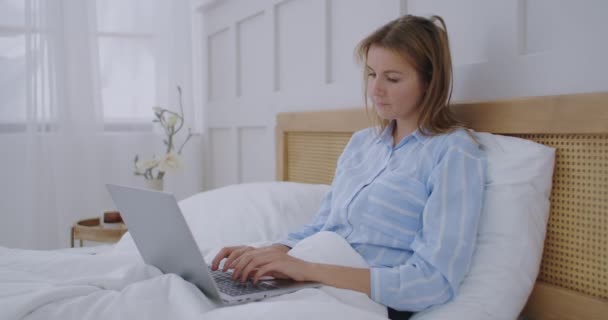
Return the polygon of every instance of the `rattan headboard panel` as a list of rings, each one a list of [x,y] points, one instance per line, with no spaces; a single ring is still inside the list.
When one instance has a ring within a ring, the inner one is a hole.
[[[538,280],[599,298],[608,299],[608,143],[608,135],[582,135],[535,134],[515,136],[535,141],[556,148],[556,165],[554,170],[553,185],[551,197],[551,212],[549,220],[540,274]]]
[[[353,133],[333,132],[288,132],[285,137],[286,141],[286,170],[287,181],[311,183],[331,184],[334,175],[336,163],[345,146]]]

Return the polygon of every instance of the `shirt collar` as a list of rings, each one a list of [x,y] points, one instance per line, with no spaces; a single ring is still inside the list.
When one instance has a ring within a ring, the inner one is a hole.
[[[419,130],[414,131],[413,135],[420,143],[425,144],[426,142],[429,138],[429,136],[422,134],[424,133],[420,131],[422,130],[417,129]]]
[[[379,136],[377,140],[376,139],[376,143],[380,143],[391,146],[393,141],[392,135],[394,124],[394,120],[393,120],[389,122],[389,123]]]
[[[375,143],[381,143],[391,147],[392,149],[393,143],[393,138],[392,134],[395,124],[395,120],[391,120],[385,129],[381,133]],[[412,136],[420,143],[424,144],[429,137],[423,134],[421,130],[417,129],[409,135],[403,138],[395,147],[395,149],[401,147],[407,140],[408,142],[408,137]]]

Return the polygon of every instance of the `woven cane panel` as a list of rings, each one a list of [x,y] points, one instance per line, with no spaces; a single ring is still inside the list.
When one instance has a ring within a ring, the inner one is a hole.
[[[608,299],[608,135],[572,135],[536,134],[516,136],[535,141],[557,149],[556,160],[551,198],[551,209],[540,274],[538,280],[599,298]]]
[[[287,132],[285,137],[286,141],[286,180],[290,181],[306,183],[316,183],[331,184],[335,171],[336,162],[353,133],[317,132]]]

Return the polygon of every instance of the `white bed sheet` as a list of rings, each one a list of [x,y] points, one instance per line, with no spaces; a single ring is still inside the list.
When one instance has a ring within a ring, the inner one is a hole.
[[[38,251],[0,248],[0,319],[127,319],[140,318],[145,319],[248,319],[386,319],[386,309],[361,293],[328,287],[316,289],[304,289],[297,292],[253,303],[228,307],[220,307],[205,297],[195,286],[175,275],[165,275],[154,267],[145,265],[137,253],[114,250],[105,250],[95,255],[73,251]],[[325,234],[319,234],[325,239],[313,238],[293,250],[295,255],[314,261],[358,265],[363,261],[354,251],[344,251],[344,246],[337,237]],[[205,259],[209,261],[217,250],[210,250]],[[324,249],[320,251],[316,243],[324,243]],[[336,249],[342,253],[334,255]]]

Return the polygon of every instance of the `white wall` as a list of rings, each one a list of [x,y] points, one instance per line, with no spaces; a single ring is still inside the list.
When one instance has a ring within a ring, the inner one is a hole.
[[[446,20],[452,47],[455,77],[453,101],[473,101],[514,97],[601,91],[608,90],[608,64],[605,60],[608,50],[605,34],[608,28],[602,16],[608,11],[608,2],[601,0],[510,0],[498,1],[476,0],[383,0],[227,0],[223,1],[207,1],[199,9],[200,29],[195,31],[200,40],[201,83],[205,107],[205,125],[208,130],[206,188],[257,180],[275,180],[274,128],[276,112],[347,108],[362,106],[360,67],[354,62],[353,51],[357,42],[377,27],[405,13],[421,15],[439,14]]]
[[[608,53],[608,43],[605,39],[608,28],[604,17],[608,10],[608,2],[603,0],[520,0],[498,1],[470,0],[453,1],[445,0],[409,0],[407,9],[414,14],[427,15],[431,13],[439,14],[445,18],[451,39],[455,69],[455,101],[483,100],[524,96],[532,96],[604,91],[608,90],[608,63],[605,58]]]

